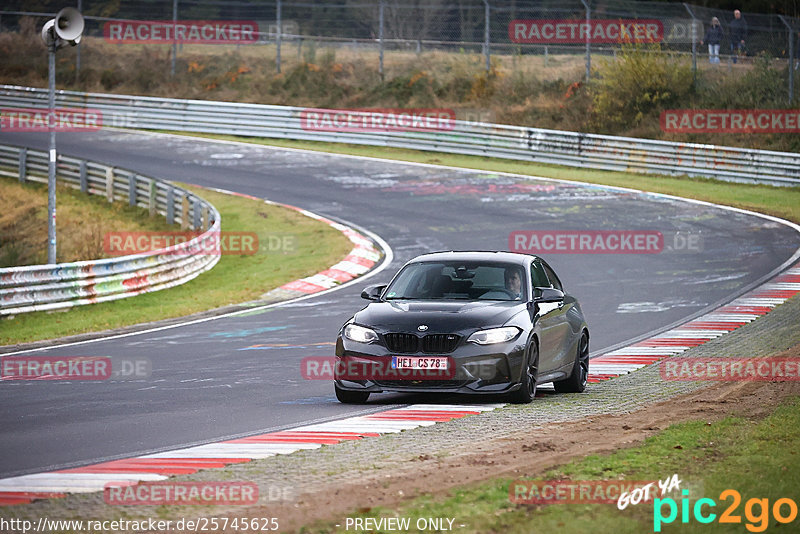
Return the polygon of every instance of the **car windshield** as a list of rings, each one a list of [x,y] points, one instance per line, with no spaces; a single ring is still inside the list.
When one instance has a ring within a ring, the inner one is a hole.
[[[443,262],[424,262],[407,265],[395,278],[385,293],[385,300],[488,300],[507,301],[522,300],[526,297],[523,266],[503,263],[445,261]]]

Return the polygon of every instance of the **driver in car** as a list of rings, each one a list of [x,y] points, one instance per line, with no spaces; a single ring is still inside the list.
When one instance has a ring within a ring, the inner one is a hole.
[[[504,275],[505,285],[506,289],[512,293],[516,300],[520,300],[522,287],[519,269],[510,267],[505,269]]]

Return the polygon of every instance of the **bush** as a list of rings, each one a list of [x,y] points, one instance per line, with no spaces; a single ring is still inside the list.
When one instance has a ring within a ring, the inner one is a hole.
[[[592,101],[592,121],[598,130],[613,133],[628,128],[636,127],[645,122],[658,121],[659,114],[663,110],[685,102],[693,90],[693,78],[691,67],[688,63],[660,50],[660,45],[624,45],[616,60],[605,61],[598,71],[598,79],[591,84],[589,91]]]

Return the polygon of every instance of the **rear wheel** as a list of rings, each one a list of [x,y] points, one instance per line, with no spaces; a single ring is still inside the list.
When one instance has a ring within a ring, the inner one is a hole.
[[[337,398],[341,403],[350,404],[364,404],[370,395],[370,392],[354,391],[350,391],[341,389],[334,383],[335,393]]]
[[[529,355],[526,361],[521,380],[521,387],[509,395],[509,400],[513,403],[519,404],[530,403],[536,395],[538,374],[538,361],[539,357],[538,346],[534,340],[531,344]]]
[[[587,383],[589,364],[588,334],[584,332],[581,338],[572,372],[568,378],[554,383],[555,391],[559,393],[579,393],[584,391]]]

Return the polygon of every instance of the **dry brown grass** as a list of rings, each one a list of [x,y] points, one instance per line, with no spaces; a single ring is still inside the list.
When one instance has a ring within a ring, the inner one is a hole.
[[[100,197],[84,195],[70,188],[58,187],[57,192],[57,261],[65,262],[103,258],[108,256],[103,249],[103,239],[106,232],[127,231],[152,231],[173,229],[161,217],[149,218],[147,211],[140,208],[131,208],[120,201],[110,205]],[[22,184],[9,178],[0,178],[0,267],[42,264],[47,262],[47,188],[40,184]]]

